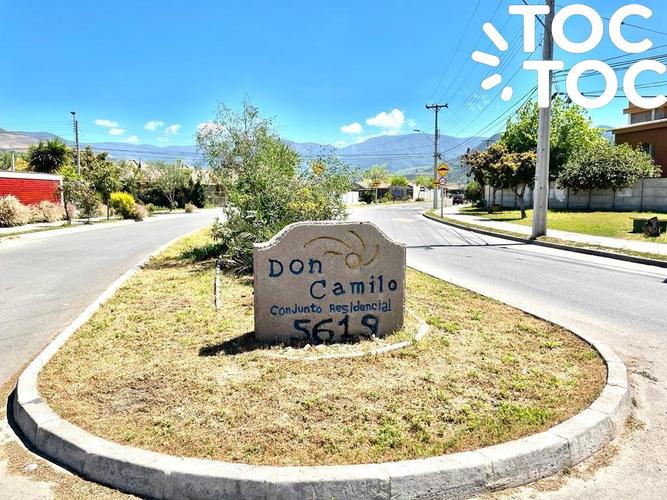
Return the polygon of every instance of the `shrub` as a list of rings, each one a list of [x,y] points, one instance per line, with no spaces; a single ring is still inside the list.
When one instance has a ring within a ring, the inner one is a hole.
[[[185,207],[185,213],[192,213],[194,212],[196,208],[194,204],[190,203],[186,203],[184,209]]]
[[[133,217],[135,221],[142,221],[146,218],[150,216],[149,212],[146,208],[146,207],[140,204],[135,204],[134,206],[133,213]]]
[[[288,224],[299,221],[338,220],[345,218],[345,207],[342,197],[349,189],[355,174],[335,157],[313,159],[306,169],[298,154],[283,142],[273,130],[270,121],[261,118],[257,109],[246,102],[242,114],[223,107],[214,125],[201,128],[196,140],[208,163],[221,181],[227,200],[224,210],[225,219],[214,224],[212,231],[215,242],[220,244],[222,253],[221,265],[238,273],[252,273],[253,243],[266,241]]]
[[[394,199],[391,193],[389,192],[388,192],[378,201],[381,203],[390,203],[394,201]]]
[[[372,191],[361,191],[359,195],[359,201],[368,204],[372,204],[374,196]]]
[[[110,205],[113,210],[124,219],[131,219],[135,218],[135,206],[136,204],[133,196],[127,193],[119,192],[110,194]]]
[[[144,205],[146,209],[148,212],[149,216],[152,216],[153,214],[157,209],[157,207],[152,203],[147,203],[149,204]]]
[[[478,202],[483,200],[484,195],[482,186],[476,181],[471,181],[466,185],[464,194],[466,199],[472,202]]]
[[[35,222],[56,222],[62,220],[65,216],[65,212],[62,206],[48,201],[41,201],[34,209],[34,218]]]
[[[8,227],[24,225],[31,222],[32,214],[30,208],[24,205],[16,198],[14,196],[8,195],[9,196],[0,197],[0,227]]]

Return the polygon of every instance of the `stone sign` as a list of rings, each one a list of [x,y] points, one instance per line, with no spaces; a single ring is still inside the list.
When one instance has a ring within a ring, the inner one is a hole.
[[[405,246],[391,240],[372,223],[360,222],[309,222],[293,224],[285,228],[268,242],[254,245],[254,309],[256,338],[261,341],[280,342],[306,341],[316,344],[327,342],[342,342],[375,336],[380,337],[395,332],[403,326],[406,255]]]

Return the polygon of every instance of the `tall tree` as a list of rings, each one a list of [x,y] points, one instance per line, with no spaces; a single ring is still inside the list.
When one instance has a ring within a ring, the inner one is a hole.
[[[382,183],[386,182],[389,178],[389,173],[388,168],[386,164],[378,164],[372,166],[364,172],[364,179],[369,181],[374,191],[374,200],[377,204],[378,196],[378,189]]]
[[[63,141],[58,138],[54,138],[45,142],[41,141],[36,145],[31,145],[27,153],[27,160],[32,170],[36,172],[45,173],[53,173],[57,171],[62,167],[71,162],[72,155],[71,151]]]
[[[562,169],[572,156],[580,151],[584,151],[595,145],[605,141],[601,130],[592,126],[592,122],[586,110],[578,106],[569,104],[560,97],[555,97],[552,103],[551,138],[550,173],[551,180],[555,180]],[[533,152],[537,151],[537,142],[539,115],[539,108],[536,101],[530,101],[523,106],[514,118],[508,121],[506,130],[503,134],[500,141],[506,145],[508,151],[515,153]]]
[[[173,210],[177,205],[177,195],[179,191],[187,188],[191,175],[191,171],[179,159],[175,162],[155,161],[148,168],[152,170],[149,175],[153,183],[163,194],[169,203],[169,211]]]
[[[81,154],[81,168],[82,176],[92,184],[106,206],[107,219],[111,218],[109,204],[111,194],[120,190],[122,185],[119,166],[110,160],[107,152],[96,154],[89,145]]]

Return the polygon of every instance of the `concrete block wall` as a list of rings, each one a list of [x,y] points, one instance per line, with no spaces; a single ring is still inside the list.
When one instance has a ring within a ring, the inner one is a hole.
[[[667,178],[657,178],[655,179],[646,179],[638,182],[630,188],[620,190],[615,193],[611,190],[587,190],[576,192],[572,190],[557,188],[553,182],[550,186],[549,199],[549,207],[554,209],[571,210],[628,211],[646,211],[667,212]],[[496,192],[495,202],[504,208],[515,209],[519,207],[515,194],[509,189],[503,189]],[[527,209],[532,207],[532,190],[527,188],[524,197]],[[489,203],[492,197],[491,187],[485,186],[485,198]]]

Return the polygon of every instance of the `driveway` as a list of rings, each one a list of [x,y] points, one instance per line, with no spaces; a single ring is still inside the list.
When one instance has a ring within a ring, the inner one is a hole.
[[[95,228],[89,231],[61,230],[33,235],[29,238],[0,242],[0,386],[45,347],[53,336],[61,331],[83,311],[99,294],[143,257],[174,238],[210,224],[220,212],[212,210],[205,210],[194,214],[165,216],[147,222]]]
[[[503,495],[531,497],[539,493],[539,497],[576,498],[663,498],[667,483],[667,269],[630,263],[530,245],[460,230],[425,219],[421,214],[427,207],[414,205],[382,205],[378,207],[354,208],[351,213],[351,219],[373,221],[390,236],[408,245],[408,265],[504,302],[576,331],[588,334],[610,345],[628,366],[635,402],[633,431],[622,438],[610,464],[590,472],[564,476],[554,491],[546,491],[545,481]],[[580,466],[579,471],[590,467],[591,463]]]

